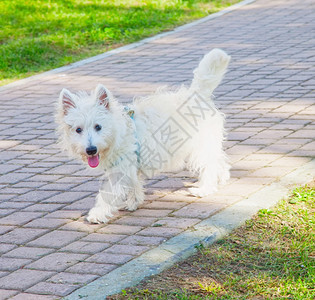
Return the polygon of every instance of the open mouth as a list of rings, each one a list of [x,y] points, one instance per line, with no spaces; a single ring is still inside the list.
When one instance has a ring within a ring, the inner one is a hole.
[[[99,164],[99,154],[92,156],[88,156],[88,163],[91,168],[96,168]]]

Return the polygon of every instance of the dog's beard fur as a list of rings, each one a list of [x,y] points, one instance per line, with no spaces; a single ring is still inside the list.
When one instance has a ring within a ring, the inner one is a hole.
[[[218,49],[214,49],[206,55],[194,71],[194,77],[190,88],[182,87],[175,91],[160,90],[151,96],[135,101],[131,107],[126,110],[111,94],[104,86],[100,85],[90,95],[84,92],[74,94],[65,89],[61,92],[57,106],[56,122],[61,147],[69,152],[71,156],[79,158],[93,168],[104,170],[107,178],[97,196],[95,205],[88,214],[87,221],[94,223],[106,222],[118,209],[125,208],[129,210],[134,210],[144,201],[143,182],[144,177],[152,177],[161,172],[177,171],[186,168],[199,175],[198,187],[189,190],[195,196],[203,197],[216,191],[218,184],[224,184],[229,178],[229,165],[222,147],[222,143],[224,139],[224,115],[217,110],[211,98],[212,92],[220,83],[226,71],[230,58],[226,53]]]

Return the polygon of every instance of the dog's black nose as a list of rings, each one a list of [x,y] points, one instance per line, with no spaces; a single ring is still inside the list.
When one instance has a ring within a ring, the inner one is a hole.
[[[97,147],[95,146],[91,146],[87,148],[86,149],[86,153],[89,155],[95,155],[97,152]]]

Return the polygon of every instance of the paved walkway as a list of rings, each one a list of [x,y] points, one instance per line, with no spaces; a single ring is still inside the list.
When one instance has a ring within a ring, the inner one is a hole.
[[[259,0],[222,16],[202,22],[121,52],[85,64],[51,73],[0,89],[0,174],[0,299],[58,299],[86,286],[68,299],[98,299],[93,290],[98,289],[105,295],[102,289],[129,266],[134,266],[132,277],[137,277],[144,270],[137,268],[139,262],[162,247],[178,244],[182,251],[189,248],[187,234],[212,223],[218,228],[234,224],[228,216],[249,215],[261,207],[270,205],[287,192],[291,183],[304,183],[311,180],[314,169],[311,160],[315,155],[314,91],[315,79],[314,0]],[[92,90],[99,81],[104,84],[123,101],[130,101],[134,95],[144,95],[162,85],[188,84],[192,77],[192,72],[202,55],[214,47],[220,47],[227,51],[233,58],[227,77],[215,93],[218,104],[227,116],[228,140],[225,145],[233,165],[231,182],[213,196],[199,199],[189,196],[185,190],[194,180],[187,172],[168,174],[147,181],[147,200],[141,208],[134,212],[123,212],[108,225],[91,225],[86,223],[83,216],[93,204],[99,182],[93,173],[84,169],[81,164],[66,157],[56,146],[53,116],[54,104],[62,87]],[[163,260],[159,251],[154,265]],[[208,241],[209,232],[204,232],[203,240]]]

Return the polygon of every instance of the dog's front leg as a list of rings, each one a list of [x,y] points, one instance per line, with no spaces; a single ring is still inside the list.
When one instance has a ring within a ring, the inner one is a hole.
[[[130,185],[128,179],[126,175],[120,172],[114,172],[109,174],[107,179],[102,185],[98,195],[97,194],[95,206],[90,210],[86,220],[93,223],[105,223],[109,221],[109,220],[117,210],[123,207],[128,195],[130,192]]]
[[[115,211],[114,207],[113,207],[108,203],[106,201],[103,197],[101,192],[99,192],[96,198],[95,206],[89,211],[87,218],[86,218],[88,222],[97,224],[102,223],[107,223],[110,217],[112,217]]]
[[[139,175],[135,172],[134,176],[130,177],[130,183],[132,187],[129,192],[127,199],[125,208],[130,211],[132,211],[136,210],[139,205],[143,203],[144,199],[143,183]]]

